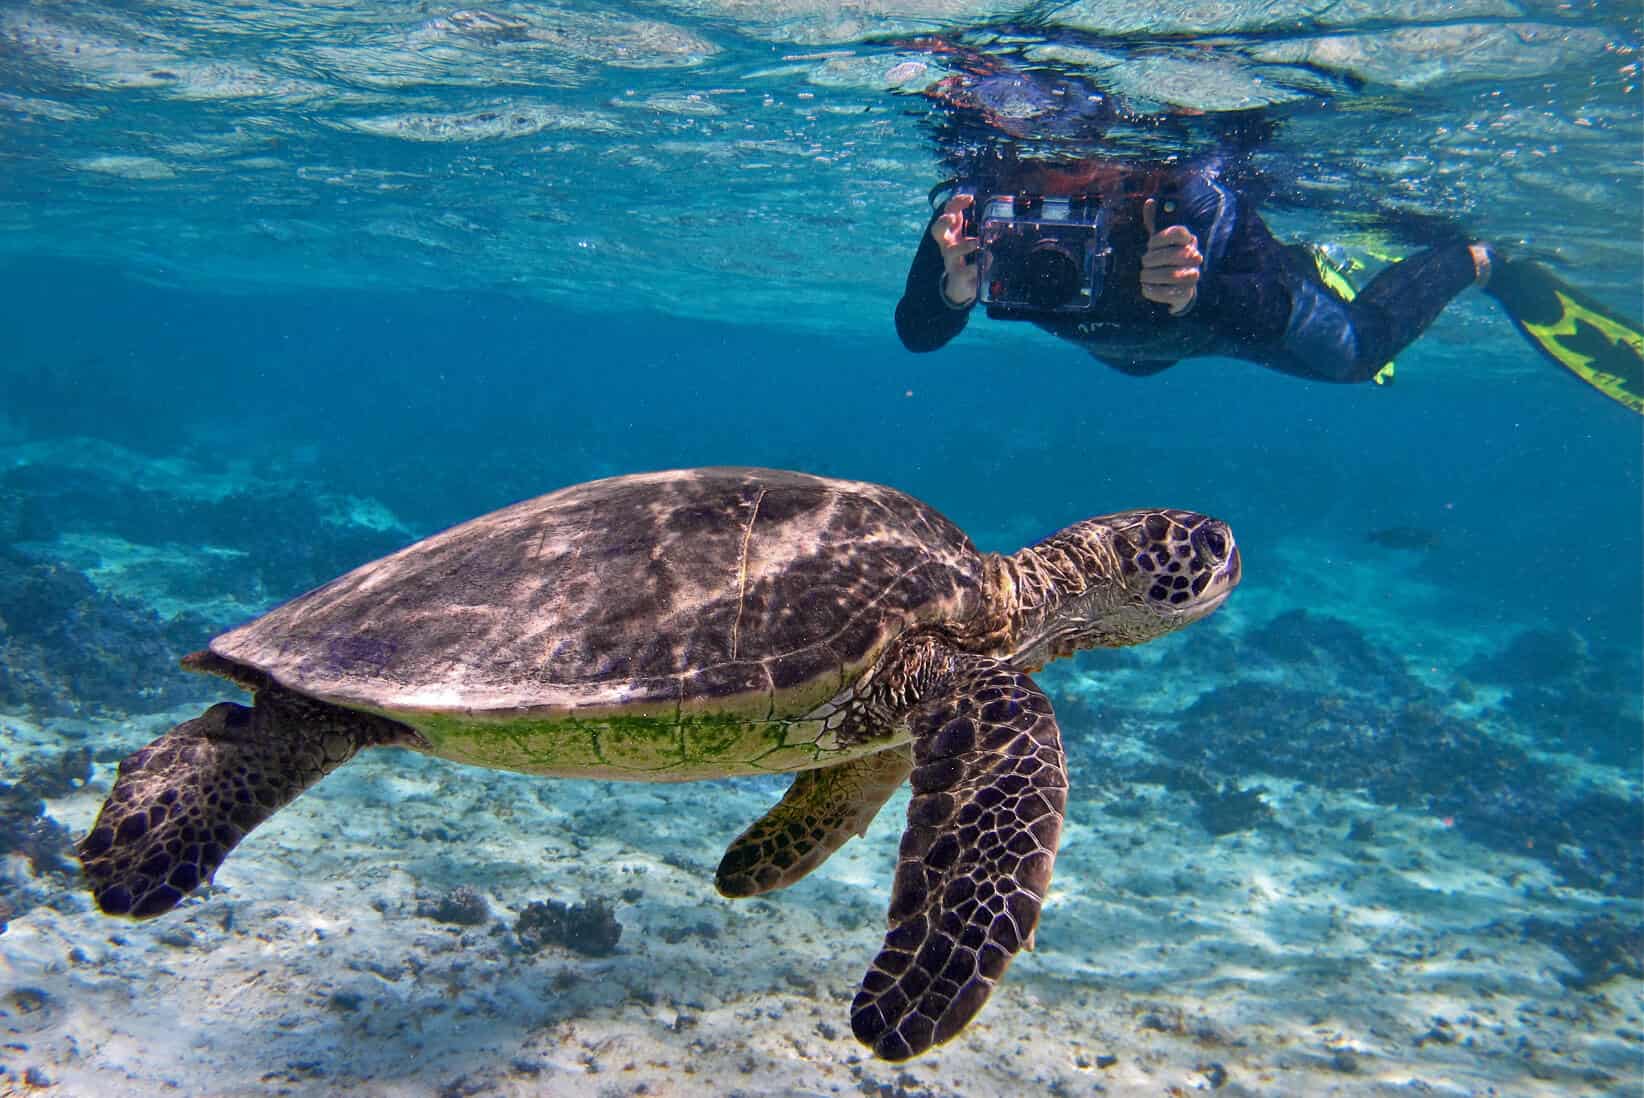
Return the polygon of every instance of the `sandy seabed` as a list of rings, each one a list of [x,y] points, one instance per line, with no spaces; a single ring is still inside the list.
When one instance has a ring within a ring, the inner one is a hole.
[[[386,749],[352,762],[253,834],[226,863],[207,895],[149,923],[107,919],[65,878],[31,882],[47,899],[13,919],[0,941],[0,1094],[88,1095],[1094,1095],[1631,1095],[1640,1093],[1644,987],[1626,976],[1577,990],[1566,958],[1520,932],[1528,917],[1574,920],[1604,909],[1637,921],[1638,905],[1558,885],[1544,863],[1495,853],[1461,837],[1443,820],[1277,779],[1263,781],[1274,816],[1256,829],[1213,838],[1185,802],[1158,786],[1137,786],[1124,813],[1075,780],[1068,827],[1034,953],[1022,955],[979,1018],[951,1043],[903,1065],[876,1062],[849,1034],[848,1003],[880,937],[905,795],[892,802],[869,832],[796,887],[746,902],[720,899],[711,878],[723,846],[781,792],[774,782],[657,786],[555,781],[488,772]],[[528,902],[608,903],[623,930],[610,956],[521,946],[511,927]],[[93,820],[114,768],[100,763],[90,784],[48,804],[49,814],[79,835]],[[479,892],[490,912],[482,925],[455,926],[417,912],[462,885]],[[79,733],[136,747],[194,709],[136,723],[81,726]],[[65,735],[12,717],[3,736],[9,764]],[[1347,838],[1354,820],[1374,820],[1369,840]]]

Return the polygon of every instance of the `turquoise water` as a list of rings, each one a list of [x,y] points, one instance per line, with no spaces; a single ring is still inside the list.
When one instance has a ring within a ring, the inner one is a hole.
[[[0,854],[0,1091],[82,1094],[1152,1094],[1213,1088],[1243,1094],[1626,1094],[1642,1079],[1644,461],[1639,418],[1536,355],[1489,297],[1465,292],[1400,359],[1394,386],[1325,386],[1214,357],[1134,380],[1033,329],[979,318],[941,354],[914,357],[897,344],[890,317],[944,166],[929,90],[957,64],[930,36],[1027,67],[1081,76],[1155,122],[1115,126],[1109,148],[1138,155],[1195,155],[1226,112],[1265,107],[1277,130],[1254,154],[1277,235],[1338,244],[1375,267],[1399,215],[1433,215],[1544,263],[1625,318],[1644,314],[1638,12],[1600,4],[788,4],[502,5],[0,3]],[[1039,676],[1061,719],[1072,782],[1068,832],[1036,944],[957,1040],[902,1067],[873,1061],[849,1034],[849,999],[882,934],[903,801],[807,881],[748,905],[713,893],[719,852],[783,787],[750,782],[651,787],[535,781],[385,752],[349,765],[246,840],[205,896],[154,922],[112,921],[90,907],[68,843],[89,828],[122,757],[234,689],[175,668],[214,634],[365,561],[504,504],[598,476],[706,464],[764,465],[890,484],[935,505],[987,549],[1009,552],[1084,516],[1135,506],[1198,508],[1230,522],[1244,554],[1244,585],[1211,620],[1142,649],[1062,660]],[[608,904],[623,933],[609,956],[524,944],[518,917],[540,900]],[[439,904],[463,886],[486,908],[470,925]],[[1259,787],[1262,805],[1223,831],[1218,813]]]

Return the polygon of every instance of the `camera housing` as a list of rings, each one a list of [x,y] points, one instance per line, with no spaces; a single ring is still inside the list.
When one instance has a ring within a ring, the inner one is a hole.
[[[1097,195],[1059,196],[1032,194],[978,196],[979,215],[977,219],[979,295],[991,314],[1081,314],[1095,309],[1101,297],[1111,259],[1108,210]]]

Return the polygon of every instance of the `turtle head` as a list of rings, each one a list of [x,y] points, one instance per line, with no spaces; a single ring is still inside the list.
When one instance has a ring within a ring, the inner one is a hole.
[[[1199,620],[1218,608],[1241,579],[1242,565],[1233,535],[1225,522],[1197,513],[1177,510],[1141,509],[1097,517],[1075,524],[1003,560],[1011,585],[1014,663],[1030,669],[1083,648],[1125,646],[1145,642]]]

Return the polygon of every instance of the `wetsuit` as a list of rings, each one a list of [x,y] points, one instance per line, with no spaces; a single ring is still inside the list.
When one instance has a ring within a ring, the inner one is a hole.
[[[1025,317],[1044,330],[1086,348],[1095,358],[1130,375],[1154,374],[1189,356],[1216,355],[1246,359],[1295,376],[1337,382],[1368,381],[1425,329],[1453,297],[1476,280],[1474,263],[1466,245],[1459,242],[1419,252],[1383,270],[1349,303],[1325,286],[1307,250],[1277,242],[1252,207],[1211,173],[1196,167],[1122,175],[1102,197],[1112,212],[1112,262],[1095,308],[1077,315],[1038,314]],[[1158,216],[1155,231],[1180,222],[1196,235],[1204,262],[1194,301],[1186,314],[1172,318],[1167,306],[1141,297],[1140,271],[1147,240],[1140,213],[1146,197],[1158,198],[1160,210],[1173,203],[1175,212]],[[973,305],[955,309],[942,295],[943,264],[939,246],[926,227],[895,313],[897,332],[907,349],[921,353],[941,348],[964,328]]]

